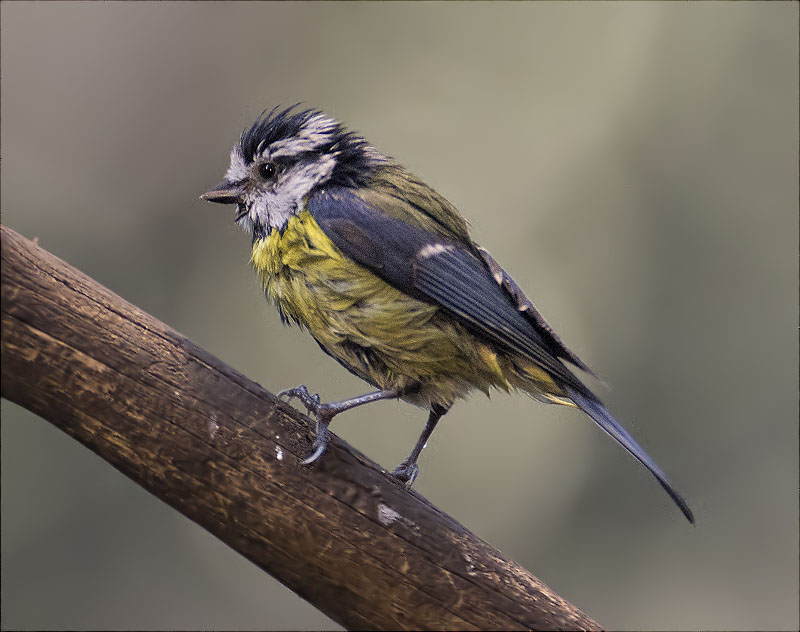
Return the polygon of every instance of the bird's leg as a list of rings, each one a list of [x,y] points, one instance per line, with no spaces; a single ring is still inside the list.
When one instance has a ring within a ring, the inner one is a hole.
[[[449,410],[435,403],[431,409],[428,420],[425,427],[409,457],[402,462],[392,473],[396,478],[405,484],[408,489],[412,486],[419,473],[419,467],[416,462],[418,458],[435,428],[440,418]]]
[[[333,417],[342,412],[378,400],[395,398],[399,396],[399,391],[395,389],[381,390],[338,402],[320,403],[320,399],[318,394],[311,395],[304,385],[278,392],[278,397],[285,397],[289,401],[294,398],[298,398],[310,413],[314,415],[316,424],[316,434],[313,444],[314,449],[311,455],[301,463],[308,465],[320,458],[325,451],[328,443],[328,427]]]

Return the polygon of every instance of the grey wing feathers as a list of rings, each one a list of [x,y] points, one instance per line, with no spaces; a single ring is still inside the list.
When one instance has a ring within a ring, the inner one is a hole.
[[[478,255],[471,246],[425,230],[389,216],[346,189],[330,189],[315,193],[309,201],[310,212],[322,229],[346,255],[372,271],[395,287],[415,297],[446,308],[488,339],[532,360],[550,372],[554,377],[578,390],[586,388],[557,358],[565,347],[556,345],[554,335],[525,313],[531,306],[522,311],[507,288],[517,288],[517,295],[524,296],[507,274],[498,283],[484,255]]]
[[[495,281],[502,286],[514,303],[519,311],[532,321],[539,332],[550,344],[550,348],[557,357],[563,358],[582,370],[596,378],[600,379],[595,372],[564,344],[522,290],[513,279],[496,261],[485,248],[478,246],[477,251],[490,270]]]
[[[584,387],[577,379],[547,348],[545,340],[522,313],[515,309],[508,296],[487,272],[482,262],[465,249],[454,247],[443,249],[431,257],[417,256],[414,267],[415,286],[426,295],[456,314],[479,331],[494,341],[534,361],[560,380],[577,388]]]

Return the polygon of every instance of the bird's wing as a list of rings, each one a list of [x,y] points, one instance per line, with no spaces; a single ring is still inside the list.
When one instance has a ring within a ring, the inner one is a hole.
[[[476,250],[469,242],[426,230],[398,218],[398,211],[395,207],[390,214],[345,188],[330,188],[313,193],[309,201],[309,210],[323,231],[344,254],[373,272],[391,285],[417,298],[442,307],[454,314],[472,329],[493,342],[533,361],[546,370],[561,384],[583,392],[588,390],[558,359],[562,348],[553,344],[554,336],[549,328],[544,328],[535,318],[543,319],[533,310],[534,317],[525,313],[533,307],[525,297],[526,310],[521,310],[519,301],[509,291],[509,287],[524,296],[506,274],[495,277],[483,254]]]
[[[514,280],[494,259],[487,250],[473,243],[468,234],[467,224],[450,202],[403,170],[395,177],[402,177],[404,184],[403,195],[393,187],[390,179],[367,188],[359,189],[352,194],[394,219],[468,246],[468,250],[481,259],[496,282],[506,293],[516,309],[531,322],[533,329],[551,354],[568,361],[580,369],[599,379],[595,372],[564,344]]]
[[[488,253],[448,230],[431,231],[420,227],[418,215],[394,206],[389,213],[345,188],[333,188],[316,191],[309,200],[310,213],[324,232],[345,255],[367,268],[391,285],[410,295],[448,310],[473,330],[489,340],[531,360],[548,372],[564,390],[567,396],[651,472],[679,507],[690,522],[694,522],[691,510],[655,463],[580,380],[560,361],[559,356],[588,371],[587,367],[561,343],[524,294]],[[401,219],[404,213],[415,216],[415,225]]]

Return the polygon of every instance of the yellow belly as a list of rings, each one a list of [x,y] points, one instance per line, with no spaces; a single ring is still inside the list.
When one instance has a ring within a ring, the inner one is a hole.
[[[291,218],[283,232],[275,231],[253,244],[252,263],[260,277],[267,297],[276,304],[284,319],[293,321],[309,331],[325,350],[356,374],[379,388],[417,388],[416,394],[403,398],[426,407],[434,402],[447,407],[474,387],[486,392],[493,386],[505,389],[520,387],[530,392],[559,391],[546,374],[524,359],[501,352],[474,336],[453,318],[435,306],[415,299],[394,288],[366,269],[345,257],[322,231],[307,211]]]

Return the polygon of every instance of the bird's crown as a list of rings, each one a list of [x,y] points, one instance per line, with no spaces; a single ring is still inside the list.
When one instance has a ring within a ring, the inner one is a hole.
[[[348,130],[340,123],[319,110],[313,109],[298,110],[296,105],[283,109],[275,108],[268,112],[264,111],[251,127],[243,132],[238,147],[241,158],[245,165],[266,160],[280,162],[311,161],[320,160],[331,164],[332,170],[325,184],[352,186],[362,185],[375,167],[386,159],[360,135]]]

